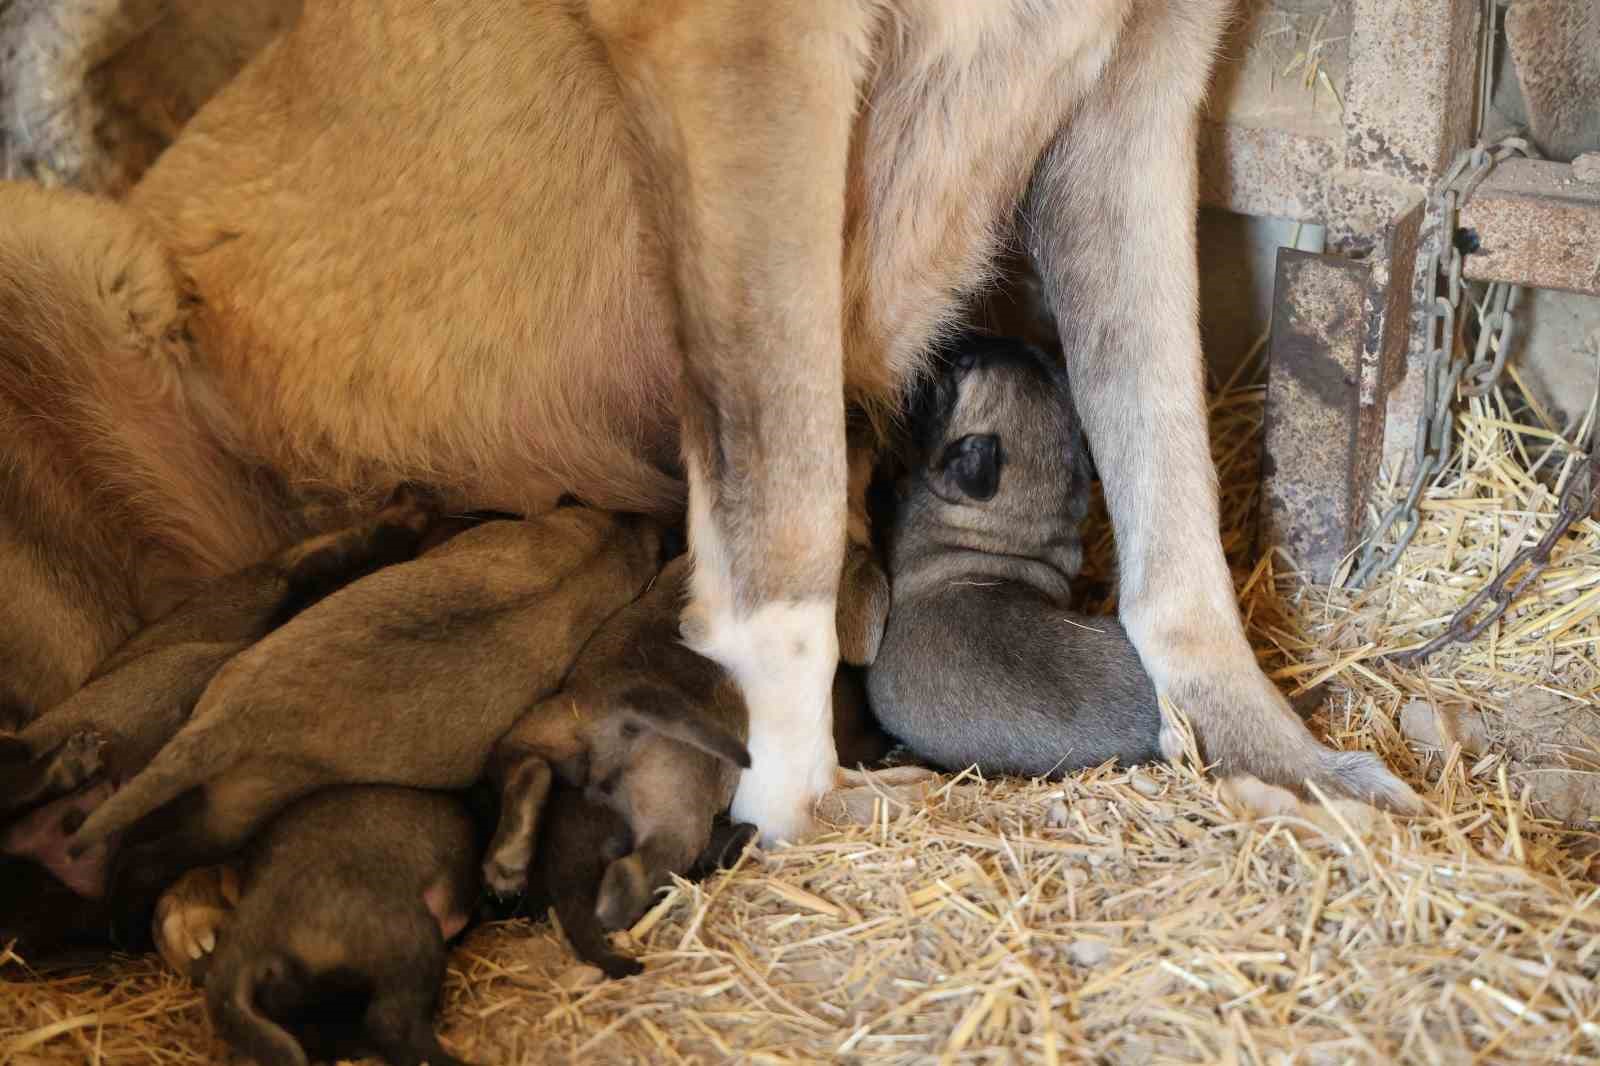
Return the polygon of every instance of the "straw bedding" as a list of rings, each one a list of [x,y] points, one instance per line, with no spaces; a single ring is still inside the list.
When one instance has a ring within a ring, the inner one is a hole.
[[[1352,804],[1297,805],[1262,820],[1241,813],[1251,795],[1203,779],[1192,766],[1094,770],[1057,783],[951,777],[854,793],[834,814],[842,823],[801,846],[747,853],[733,872],[701,885],[678,884],[628,936],[648,961],[644,976],[610,984],[572,960],[548,926],[515,923],[478,929],[456,953],[446,992],[444,1040],[461,1055],[484,1062],[1150,1062],[1323,1063],[1590,1062],[1600,1058],[1600,864],[1585,790],[1594,770],[1600,617],[1600,524],[1588,518],[1561,545],[1538,590],[1473,647],[1445,650],[1420,670],[1395,670],[1380,655],[1429,637],[1514,549],[1547,529],[1565,456],[1537,411],[1513,410],[1496,395],[1461,413],[1462,456],[1425,497],[1423,530],[1396,570],[1362,593],[1305,586],[1280,554],[1238,571],[1249,625],[1270,673],[1317,708],[1317,722],[1338,746],[1377,749],[1426,796],[1431,814],[1405,823]],[[149,958],[37,983],[16,960],[0,969],[0,1062],[191,1063],[218,1057],[196,993]],[[1261,405],[1260,389],[1235,389],[1218,396],[1212,412],[1231,556],[1248,553]]]

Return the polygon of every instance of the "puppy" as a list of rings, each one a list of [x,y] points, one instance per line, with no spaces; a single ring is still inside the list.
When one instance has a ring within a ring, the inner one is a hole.
[[[207,1010],[214,1025],[230,1044],[262,1066],[303,1066],[309,1057],[291,1030],[299,1029],[318,1054],[349,1054],[356,1047],[373,1050],[395,1066],[449,1066],[460,1062],[440,1047],[432,1023],[446,964],[446,943],[465,927],[478,891],[472,822],[461,800],[452,794],[391,787],[330,787],[297,802],[275,818],[249,848],[238,906],[225,925],[205,982]]]
[[[72,941],[104,942],[107,929],[130,916],[105,898],[109,851],[104,842],[75,857],[68,854],[67,837],[119,784],[134,776],[182,725],[212,677],[225,662],[307,606],[361,575],[412,556],[432,517],[429,505],[418,494],[405,489],[372,519],[347,529],[311,538],[259,564],[215,581],[131,638],[97,667],[83,689],[25,727],[16,737],[0,737],[0,816],[15,818],[0,830],[0,940],[14,939],[31,960]]]
[[[0,815],[28,808],[78,786],[103,767],[115,783],[127,780],[143,768],[186,719],[208,683],[226,661],[326,595],[370,572],[414,557],[433,518],[431,508],[414,490],[404,489],[369,522],[305,540],[263,562],[209,583],[155,622],[138,632],[96,667],[81,690],[22,729],[15,738],[0,736]]]
[[[898,480],[895,512],[888,527],[892,600],[882,644],[867,676],[870,700],[882,724],[921,757],[950,770],[976,764],[985,772],[1050,776],[1115,758],[1125,765],[1159,758],[1160,715],[1154,688],[1124,630],[1114,619],[1073,615],[1069,582],[1082,564],[1078,527],[1087,510],[1087,477],[1064,375],[1043,353],[1020,342],[969,334],[954,345],[952,363],[920,396],[913,414],[911,468]]]
[[[633,834],[627,822],[610,805],[590,799],[583,790],[556,783],[551,787],[539,826],[533,861],[528,867],[530,882],[519,912],[539,917],[552,907],[575,954],[613,979],[634,975],[644,970],[641,963],[614,950],[598,914],[602,887],[608,867],[633,851]],[[680,873],[688,879],[697,881],[734,862],[756,835],[756,826],[721,819],[713,826],[707,845],[695,862]]]
[[[578,658],[562,692],[532,708],[499,743],[490,762],[490,776],[502,790],[501,820],[485,860],[485,881],[502,895],[522,891],[536,843],[539,815],[555,775],[616,812],[632,833],[632,851],[607,864],[594,910],[606,928],[623,928],[641,915],[652,893],[673,873],[684,873],[709,844],[714,818],[730,805],[741,769],[751,763],[743,742],[747,728],[745,705],[732,678],[720,666],[687,648],[679,637],[679,614],[687,593],[690,557],[680,556],[665,567],[647,592],[600,628]]]
[[[200,792],[166,836],[122,858],[126,891],[143,895],[183,868],[235,848],[265,818],[300,796],[327,785],[363,783],[464,789],[480,776],[494,744],[529,706],[552,694],[599,623],[635,597],[659,566],[659,528],[649,520],[566,506],[529,521],[493,521],[465,530],[417,560],[378,572],[318,604],[226,664],[209,686],[188,723],[143,771],[90,815],[71,841],[73,849],[93,847],[193,788]]]

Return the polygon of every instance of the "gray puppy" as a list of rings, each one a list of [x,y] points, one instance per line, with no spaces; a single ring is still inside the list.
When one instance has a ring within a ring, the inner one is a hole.
[[[193,788],[201,791],[177,828],[122,862],[135,891],[148,891],[183,868],[226,852],[244,841],[259,823],[291,801],[324,785],[361,783],[464,789],[481,775],[494,745],[529,707],[554,692],[580,650],[601,622],[635,597],[659,567],[660,529],[647,519],[566,506],[529,521],[494,521],[465,530],[419,559],[380,571],[324,600],[232,660],[217,674],[186,725],[145,768],[84,821],[70,845],[85,849],[128,827]]]
[[[729,806],[742,768],[751,764],[743,742],[748,729],[746,706],[732,677],[718,665],[684,646],[679,635],[679,615],[687,594],[690,557],[681,555],[665,567],[649,590],[599,629],[578,658],[562,691],[529,710],[497,746],[488,771],[502,792],[501,819],[483,866],[487,885],[503,895],[522,891],[535,850],[539,817],[555,775],[616,812],[631,832],[633,849],[607,865],[594,910],[606,928],[627,927],[644,911],[654,890],[675,873],[685,873],[709,845],[714,818]]]
[[[302,1040],[320,1054],[346,1055],[358,1048],[374,1050],[395,1066],[451,1066],[460,1062],[440,1047],[432,1024],[446,965],[446,942],[464,929],[478,894],[473,824],[460,797],[448,793],[380,786],[327,788],[293,804],[269,823],[251,845],[242,870],[239,904],[224,925],[205,983],[208,1014],[227,1042],[262,1066],[303,1066],[308,1060]]]
[[[1081,566],[1080,524],[1087,510],[1087,476],[1064,374],[1043,353],[1021,342],[969,334],[952,344],[946,368],[922,391],[913,407],[910,467],[897,479],[888,533],[892,602],[881,647],[867,674],[870,699],[881,724],[920,757],[949,770],[976,764],[985,772],[1050,776],[1116,759],[1125,765],[1158,759],[1161,721],[1154,688],[1117,620],[1073,614],[1069,581]]]

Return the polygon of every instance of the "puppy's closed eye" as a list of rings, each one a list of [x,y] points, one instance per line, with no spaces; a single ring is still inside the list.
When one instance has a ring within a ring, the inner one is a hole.
[[[998,436],[993,434],[974,434],[960,438],[946,447],[939,464],[942,479],[962,494],[974,500],[987,501],[997,493],[999,485],[1001,460]]]

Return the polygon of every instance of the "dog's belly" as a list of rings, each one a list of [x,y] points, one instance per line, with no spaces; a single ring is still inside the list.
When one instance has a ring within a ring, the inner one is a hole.
[[[452,4],[319,4],[199,114],[130,197],[193,278],[205,306],[192,325],[202,373],[238,422],[242,443],[283,472],[357,490],[374,480],[413,476],[455,485],[481,506],[538,510],[571,486],[603,505],[659,507],[679,495],[671,401],[676,373],[670,302],[644,247],[644,229],[628,166],[615,86],[594,43],[560,5],[479,0]]]
[[[299,26],[269,48],[195,119],[131,196],[194,280],[205,306],[192,325],[206,386],[217,391],[242,445],[287,475],[354,490],[405,476],[453,485],[476,506],[538,511],[569,489],[600,506],[667,510],[681,503],[673,400],[679,365],[672,299],[635,176],[615,74],[570,3],[469,0],[448,4],[330,2],[309,6]],[[1052,36],[1004,8],[980,15],[952,2],[911,8],[868,93],[851,167],[846,245],[846,383],[852,398],[885,397],[915,368],[930,335],[984,275],[1000,228],[1053,129],[1062,94],[1100,69],[1125,0],[1098,0],[1104,11]],[[996,47],[997,32],[1037,46]]]

